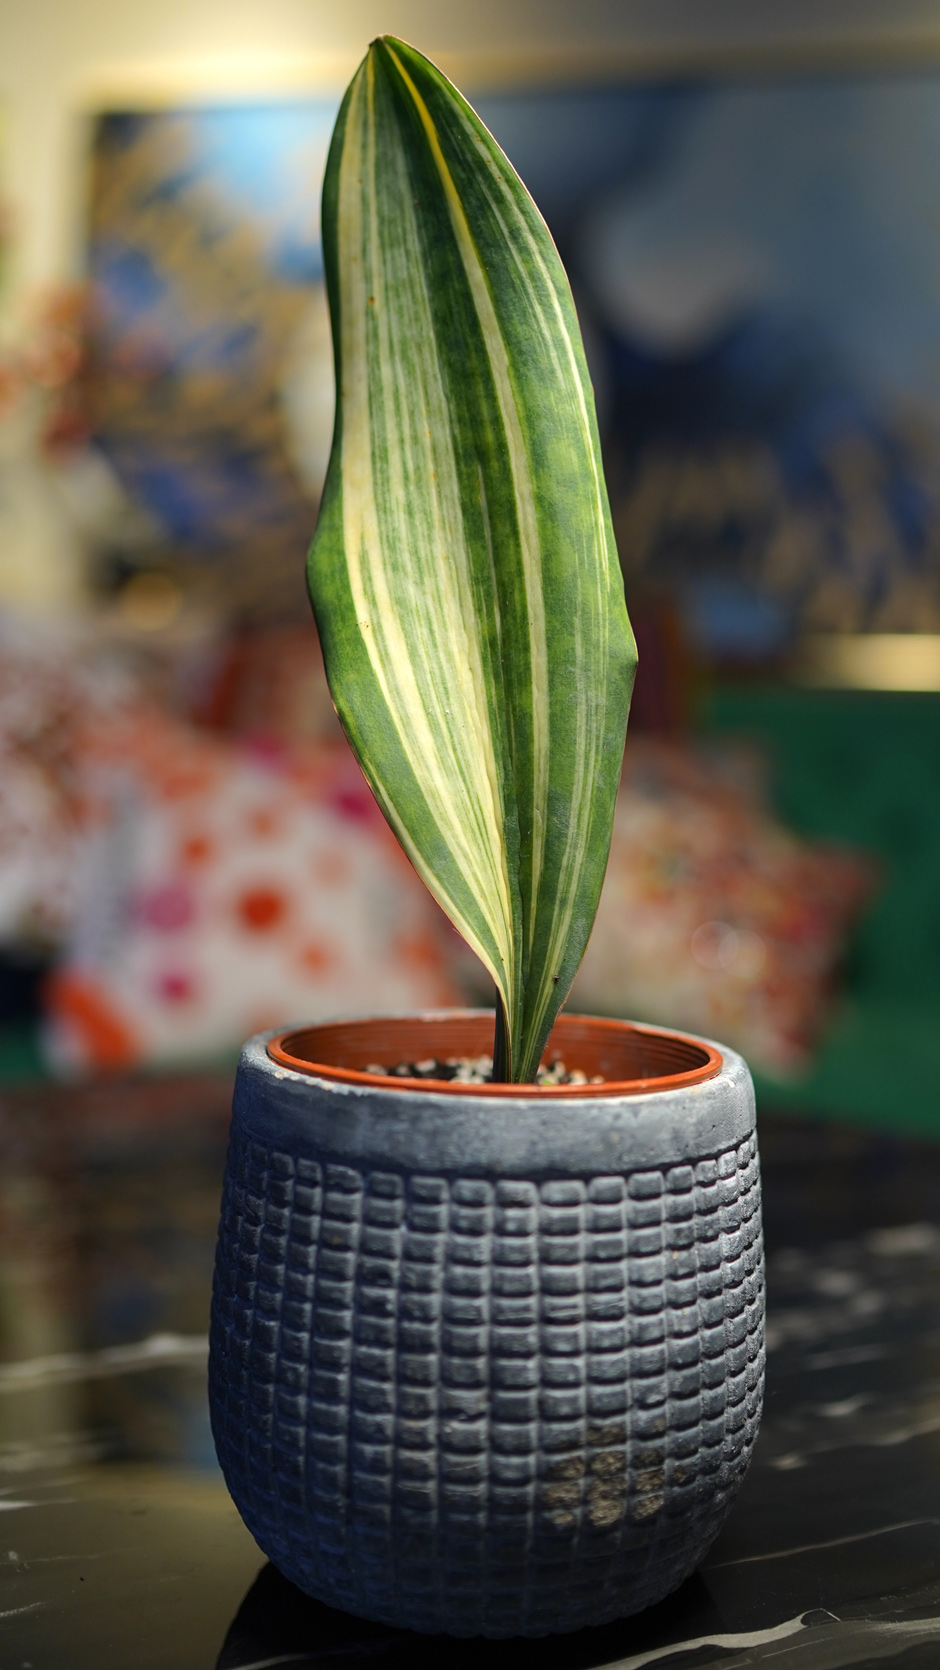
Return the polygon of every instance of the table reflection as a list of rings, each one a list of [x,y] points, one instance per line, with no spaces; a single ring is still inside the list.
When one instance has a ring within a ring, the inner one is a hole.
[[[458,1670],[478,1661],[483,1643],[478,1639],[459,1642],[444,1636],[423,1636],[354,1618],[306,1597],[267,1563],[249,1590],[228,1632],[215,1670],[257,1670],[271,1664],[302,1667],[337,1658],[380,1659],[392,1670],[409,1665],[418,1670],[435,1670],[443,1656]],[[487,1641],[484,1650],[493,1670],[532,1670],[549,1662],[557,1670],[585,1670],[640,1653],[721,1631],[721,1617],[703,1580],[696,1573],[673,1596],[634,1619],[566,1636],[530,1641]]]

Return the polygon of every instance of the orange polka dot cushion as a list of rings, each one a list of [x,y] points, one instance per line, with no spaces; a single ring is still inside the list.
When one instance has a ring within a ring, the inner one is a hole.
[[[262,1028],[343,1015],[403,1011],[459,1001],[462,994],[448,971],[448,928],[383,821],[344,743],[320,742],[285,747],[243,745],[193,729],[146,708],[116,714],[85,743],[84,765],[102,800],[79,854],[78,906],[62,961],[48,989],[47,1049],[54,1064],[74,1069],[209,1060]]]

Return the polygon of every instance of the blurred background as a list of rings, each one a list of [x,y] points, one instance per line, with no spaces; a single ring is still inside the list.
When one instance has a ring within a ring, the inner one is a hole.
[[[485,4],[441,12],[420,0],[384,7],[135,0],[117,12],[93,0],[9,0],[0,19],[0,761],[0,1075],[8,1087],[110,1074],[227,1070],[242,1036],[275,1023],[482,999],[487,985],[404,861],[362,785],[331,711],[302,578],[329,448],[333,393],[317,199],[339,94],[371,34],[391,28],[434,55],[475,102],[545,213],[571,276],[595,384],[615,524],[642,657],[608,882],[572,1006],[697,1029],[739,1046],[752,1062],[766,1106],[940,1133],[940,172],[940,37],[927,6],[682,4]]]
[[[241,1038],[269,1024],[492,998],[476,967],[411,872],[364,787],[331,712],[302,577],[331,436],[333,388],[317,214],[326,146],[341,92],[372,35],[397,31],[434,56],[475,102],[541,205],[571,275],[596,390],[612,505],[641,660],[607,887],[572,1006],[687,1027],[739,1046],[759,1082],[770,1242],[937,1216],[940,1057],[940,12],[930,0],[487,0],[443,6],[424,0],[6,0],[0,10],[0,1490],[20,1555],[65,1559],[54,1515],[80,1490],[132,1517],[142,1490],[167,1549],[191,1546],[200,1510],[241,1536],[214,1469],[205,1405],[206,1313],[233,1062]],[[253,1547],[218,1542],[219,1639],[259,1558]],[[54,1565],[36,1565],[25,1611],[69,1632]],[[157,1467],[175,1470],[163,1497],[153,1495]],[[171,1588],[154,1588],[158,1635]]]

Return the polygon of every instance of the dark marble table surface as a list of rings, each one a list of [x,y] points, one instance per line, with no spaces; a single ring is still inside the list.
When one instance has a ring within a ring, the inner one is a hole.
[[[575,1670],[604,1665],[665,1670],[867,1670],[940,1668],[940,1147],[798,1120],[766,1119],[761,1124],[769,1282],[768,1396],[755,1462],[725,1530],[699,1570],[676,1594],[645,1615],[575,1636],[530,1643],[453,1642],[390,1631],[327,1610],[302,1597],[268,1565],[239,1521],[215,1467],[205,1408],[205,1328],[229,1090],[218,1078],[6,1093],[0,1114],[0,1670],[245,1670],[365,1657],[389,1664],[487,1663]]]

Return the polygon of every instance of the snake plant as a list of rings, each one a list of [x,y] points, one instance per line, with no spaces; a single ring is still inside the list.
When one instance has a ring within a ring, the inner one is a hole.
[[[347,91],[334,131],[324,183],[322,226],[337,383],[336,423],[330,464],[308,565],[308,580],[334,704],[377,801],[420,876],[493,977],[498,995],[494,1079],[530,1082],[591,932],[606,865],[636,658],[603,477],[592,392],[570,289],[551,236],[519,177],[473,110],[437,68],[408,44],[385,36],[373,43]]]

